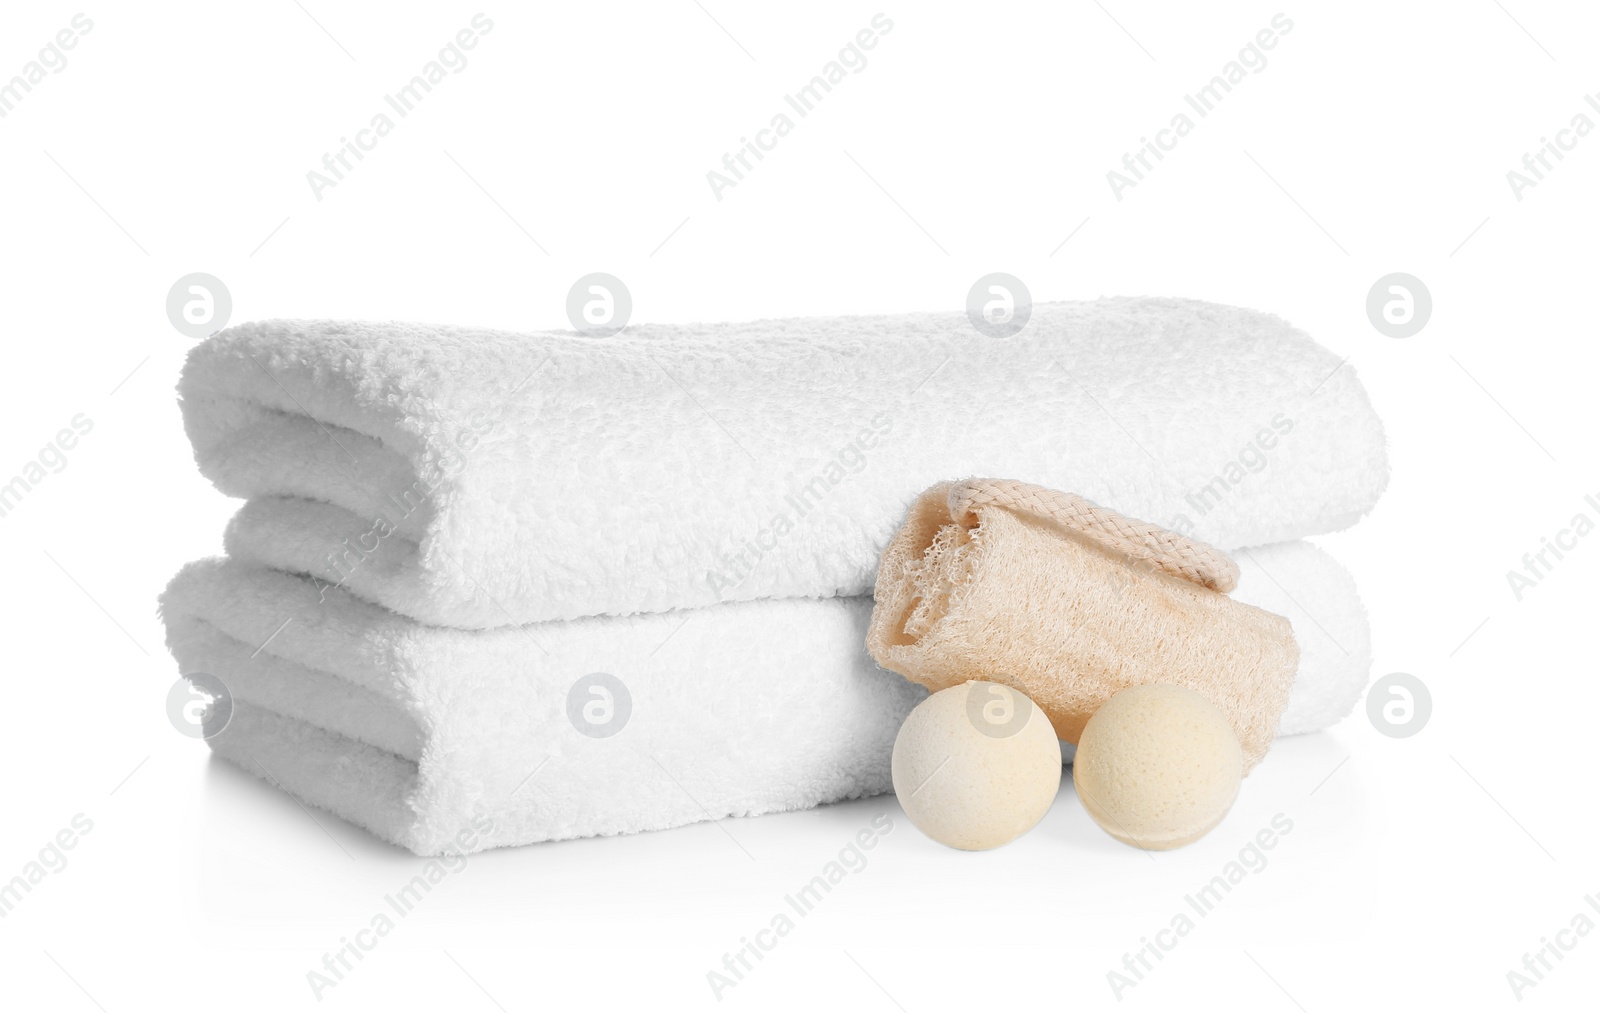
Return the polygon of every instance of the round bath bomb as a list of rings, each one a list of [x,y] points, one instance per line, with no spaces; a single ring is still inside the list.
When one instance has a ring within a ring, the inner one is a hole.
[[[1073,764],[1073,781],[1084,807],[1099,826],[1118,840],[1150,851],[1181,847],[1204,836],[1224,818],[1236,797],[1243,774],[1243,751],[1232,727],[1217,707],[1202,695],[1180,686],[1153,684],[1129,688],[1113,696],[1094,713],[1084,727]]]
[[[1026,695],[994,682],[971,681],[936,692],[915,707],[904,721],[893,747],[891,769],[896,796],[911,821],[929,837],[952,848],[981,851],[1003,845],[1031,829],[1048,811],[1060,786],[1061,756],[1053,728],[1047,717]]]

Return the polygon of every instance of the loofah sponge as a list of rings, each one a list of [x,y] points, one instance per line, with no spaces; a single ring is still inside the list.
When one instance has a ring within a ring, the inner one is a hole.
[[[1161,682],[1190,688],[1214,703],[1235,730],[1248,772],[1266,753],[1288,701],[1300,654],[1287,619],[1226,597],[1238,575],[1233,563],[1214,549],[1066,495],[1020,483],[974,480],[936,485],[918,498],[881,559],[867,644],[879,664],[935,691],[978,678],[1012,686],[1032,699],[1048,716],[1059,739],[1076,744],[1089,717],[1117,692],[1132,686]]]

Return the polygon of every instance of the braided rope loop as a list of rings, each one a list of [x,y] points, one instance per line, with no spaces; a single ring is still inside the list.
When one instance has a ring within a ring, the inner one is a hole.
[[[1103,546],[1160,571],[1224,594],[1235,589],[1240,574],[1236,563],[1220,550],[1162,527],[1117,513],[1076,495],[1018,481],[998,479],[968,479],[952,486],[948,500],[952,521],[968,528],[977,526],[977,510],[993,506],[1028,515],[1086,535]]]

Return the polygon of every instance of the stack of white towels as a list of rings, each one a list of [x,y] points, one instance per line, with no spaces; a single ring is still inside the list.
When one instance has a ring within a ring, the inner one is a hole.
[[[201,470],[225,493],[247,500],[225,533],[227,557],[190,563],[162,596],[169,645],[183,672],[216,674],[233,695],[233,719],[211,747],[253,773],[421,855],[457,848],[466,828],[479,848],[636,831],[798,808],[890,790],[889,751],[902,718],[926,691],[876,667],[864,646],[877,558],[915,496],[935,482],[981,474],[1060,488],[1232,550],[1244,573],[1235,597],[1291,618],[1303,660],[1281,734],[1320,730],[1350,712],[1371,665],[1367,625],[1352,579],[1336,561],[1298,538],[1350,526],[1374,505],[1388,477],[1382,428],[1351,368],[1278,318],[1184,299],[1110,299],[1037,305],[1025,330],[1009,340],[981,336],[961,314],[762,321],[745,324],[634,327],[612,338],[318,321],[272,321],[227,329],[193,350],[179,385],[185,422]]]

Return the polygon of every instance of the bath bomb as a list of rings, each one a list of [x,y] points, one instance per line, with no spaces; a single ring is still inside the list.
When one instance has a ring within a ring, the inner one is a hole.
[[[1149,850],[1167,850],[1196,841],[1220,823],[1235,800],[1243,773],[1243,751],[1229,721],[1209,699],[1192,690],[1175,685],[1149,684],[1128,688],[1114,695],[1090,717],[1078,743],[1073,765],[1074,785],[1085,809],[1102,829],[1127,844]]]
[[[1031,829],[1048,811],[1059,789],[1062,762],[1053,727],[1046,716],[1027,696],[1007,686],[981,681],[971,681],[933,693],[909,713],[893,746],[891,766],[893,784],[899,802],[913,824],[936,841],[962,850],[985,850],[1003,845]]]

